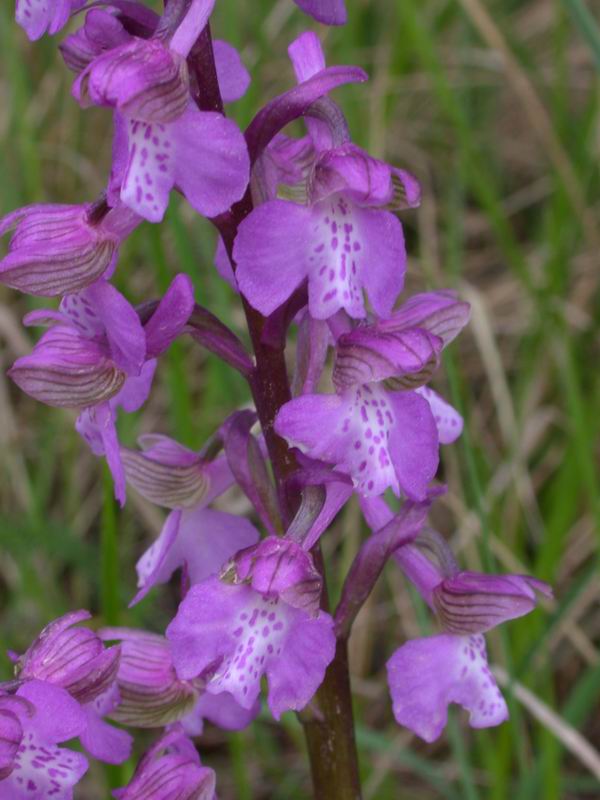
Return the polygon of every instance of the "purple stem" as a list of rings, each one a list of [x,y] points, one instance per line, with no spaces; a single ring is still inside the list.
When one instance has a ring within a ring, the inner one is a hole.
[[[315,798],[331,800],[360,800],[361,794],[347,657],[346,640],[339,640],[334,658],[314,699],[315,713],[302,716],[308,748]],[[287,527],[300,504],[300,492],[289,488],[288,480],[299,466],[285,441],[274,432],[273,424],[280,407],[292,398],[284,354],[285,343],[264,335],[267,320],[242,298],[243,307],[255,356],[256,366],[249,383],[265,439],[277,486],[282,516]],[[194,99],[201,110],[224,112],[214,59],[210,29],[208,25],[199,38],[189,58],[190,69],[195,79]],[[238,227],[254,206],[249,187],[244,198],[228,212],[213,220],[220,233],[234,269],[233,246]],[[322,608],[329,606],[321,553],[317,546],[313,551],[315,562],[323,579]],[[261,129],[258,148],[266,146],[266,133]]]

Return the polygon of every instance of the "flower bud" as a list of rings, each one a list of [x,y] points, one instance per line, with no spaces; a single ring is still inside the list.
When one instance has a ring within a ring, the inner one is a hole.
[[[78,31],[66,37],[64,41],[58,46],[67,67],[78,74],[85,69],[92,60],[104,52],[127,42],[130,37],[120,20],[110,11],[100,8],[92,8],[86,16],[85,23]]]
[[[182,718],[192,710],[198,694],[191,682],[179,680],[173,666],[170,644],[164,637],[141,631],[124,628],[105,628],[98,633],[103,640],[119,640],[121,653],[117,681],[121,701],[111,715],[114,720],[123,724],[143,728],[163,727]]]
[[[255,591],[264,596],[279,597],[290,605],[312,614],[318,614],[322,584],[321,578],[313,563],[311,556],[296,543],[290,540],[274,537],[268,537],[255,546],[242,551],[235,559],[235,575],[234,582],[238,583],[248,581]]]
[[[163,453],[143,452],[126,448],[121,448],[121,458],[129,484],[135,488],[140,494],[151,502],[167,508],[189,508],[198,504],[208,493],[210,486],[210,479],[202,461],[196,454],[181,447],[182,458],[177,461],[165,458]],[[182,456],[187,452],[191,457],[187,459]]]
[[[7,255],[0,261],[0,281],[12,288],[38,296],[58,296],[77,291],[93,283],[105,273],[112,263],[119,241],[103,224],[92,224],[90,216],[98,215],[98,208],[93,206],[36,205],[19,209],[0,220],[0,236],[14,227]]]
[[[81,703],[88,703],[106,691],[116,679],[120,652],[118,647],[104,648],[103,642],[96,633],[86,628],[72,628],[77,623],[90,618],[89,612],[81,610],[64,615],[46,626],[26,652],[22,655],[17,663],[16,669],[20,679],[35,679],[47,682],[64,689]]]
[[[483,633],[507,620],[517,618],[530,612],[537,604],[536,591],[547,597],[552,597],[551,588],[543,582],[527,576],[513,575],[488,575],[471,572],[460,572],[455,575],[442,581],[434,590],[432,597],[435,610],[445,631],[458,635]]]
[[[213,800],[215,793],[215,774],[213,770],[202,766],[194,745],[185,735],[180,725],[175,727],[163,735],[146,753],[141,759],[131,780],[127,786],[117,790],[113,793],[117,800]]]
[[[438,365],[441,348],[441,340],[426,331],[417,328],[392,332],[381,332],[376,325],[356,329],[338,338],[333,378],[336,389],[341,392],[350,387],[386,380],[386,387],[392,390],[417,388],[428,381]]]
[[[37,400],[54,407],[83,408],[95,405],[116,395],[126,379],[126,374],[115,365],[103,344],[79,335],[77,331],[64,325],[57,325],[43,335],[30,354],[17,359],[8,372],[13,381],[25,392]]]
[[[145,40],[134,38],[128,42],[105,53],[94,60],[82,74],[73,88],[82,105],[94,104],[114,107],[128,118],[153,123],[170,123],[183,114],[190,102],[188,69],[185,59],[173,53],[158,39]]]

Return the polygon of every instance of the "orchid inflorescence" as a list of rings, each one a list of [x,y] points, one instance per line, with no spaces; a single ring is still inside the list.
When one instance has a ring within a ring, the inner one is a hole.
[[[352,142],[343,113],[329,95],[338,86],[367,80],[360,67],[327,66],[318,36],[305,32],[288,47],[296,84],[261,108],[243,134],[222,108],[243,95],[251,79],[233,46],[211,38],[209,21],[215,0],[168,0],[162,17],[135,0],[17,0],[16,18],[31,40],[59,32],[73,16],[81,25],[59,45],[66,66],[76,74],[72,94],[81,106],[106,106],[114,111],[113,165],[104,192],[86,205],[30,205],[0,219],[0,233],[12,232],[7,254],[0,262],[0,281],[33,296],[60,298],[58,308],[29,312],[24,324],[48,326],[30,354],[17,359],[9,374],[21,389],[44,404],[78,410],[76,428],[95,455],[106,458],[119,504],[125,504],[127,485],[168,512],[161,535],[137,562],[138,590],[132,604],[181,571],[181,603],[164,634],[128,628],[87,628],[88,612],[75,611],[49,623],[23,655],[13,654],[15,679],[0,686],[0,798],[68,799],[89,765],[86,754],[59,745],[77,736],[85,753],[107,763],[121,763],[129,757],[133,737],[121,727],[163,729],[126,786],[113,792],[121,800],[215,797],[215,772],[202,764],[193,741],[207,720],[226,730],[241,730],[260,713],[262,688],[272,717],[299,710],[308,730],[333,723],[321,699],[343,653],[354,619],[390,557],[419,592],[439,623],[440,633],[400,644],[386,664],[395,719],[429,743],[442,734],[450,702],[464,707],[474,728],[499,725],[509,713],[487,662],[484,633],[502,622],[529,613],[550,587],[532,577],[462,572],[445,540],[428,526],[428,511],[445,487],[435,484],[440,446],[455,442],[464,425],[458,412],[428,386],[444,351],[469,320],[469,306],[449,290],[421,293],[397,303],[405,282],[406,252],[399,212],[419,205],[421,188],[413,175],[373,157]],[[217,273],[242,297],[253,352],[209,310],[196,303],[189,275],[177,274],[162,298],[135,307],[111,284],[122,242],[140,225],[162,221],[173,188],[218,229]],[[116,415],[137,411],[148,398],[159,356],[181,336],[188,336],[246,377],[255,405],[232,413],[199,453],[162,434],[144,434],[135,450],[119,445]],[[356,552],[335,611],[328,610],[319,540],[353,494],[372,533]],[[347,19],[343,0],[296,0],[298,7],[322,23],[340,25]],[[254,521],[210,507],[235,484],[248,496]],[[290,379],[283,354],[290,329],[295,329],[295,368]],[[300,117],[307,134],[291,139],[282,129]],[[332,393],[319,388],[332,352]]]

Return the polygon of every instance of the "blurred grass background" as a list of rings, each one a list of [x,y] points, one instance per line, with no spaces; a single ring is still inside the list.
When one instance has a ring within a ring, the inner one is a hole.
[[[417,174],[424,188],[421,209],[403,215],[410,253],[410,289],[454,287],[473,305],[473,323],[448,355],[439,388],[464,412],[467,430],[458,445],[444,450],[444,475],[451,489],[434,510],[434,523],[451,541],[464,568],[531,573],[554,584],[557,600],[487,636],[490,656],[509,699],[512,720],[497,730],[473,732],[462,713],[453,713],[446,735],[428,746],[394,724],[385,681],[385,660],[405,638],[430,630],[428,615],[391,564],[360,616],[350,644],[358,736],[366,799],[379,800],[414,798],[553,800],[600,797],[600,588],[597,557],[600,528],[598,457],[600,389],[598,324],[600,265],[598,144],[599,134],[600,4],[581,0],[361,0],[348,0],[350,22],[345,28],[327,30],[311,23],[289,0],[218,1],[213,33],[238,45],[254,79],[249,94],[229,111],[244,126],[260,103],[293,83],[285,47],[300,31],[313,26],[324,39],[329,63],[353,63],[368,69],[370,84],[337,91],[356,142]],[[21,327],[20,318],[34,302],[0,286],[0,645],[22,651],[45,622],[73,608],[88,607],[103,621],[162,630],[175,609],[176,591],[156,591],[133,611],[125,608],[135,589],[134,562],[160,529],[163,514],[131,493],[125,511],[116,510],[105,472],[73,431],[74,415],[43,407],[19,393],[3,374],[13,360],[31,348],[32,334]],[[68,95],[71,80],[52,39],[31,45],[14,23],[12,1],[0,7],[0,214],[32,202],[84,202],[102,190],[110,165],[111,119],[106,110],[81,111]],[[159,294],[177,271],[186,270],[194,279],[198,299],[241,331],[239,302],[212,269],[214,233],[174,197],[164,226],[143,225],[124,246],[116,282],[134,303]],[[187,341],[173,347],[161,364],[151,400],[136,417],[121,420],[122,439],[130,445],[141,432],[160,431],[198,448],[225,415],[248,397],[239,378]],[[281,727],[264,717],[248,730],[230,737],[209,726],[199,745],[207,763],[217,768],[222,800],[276,800],[311,797],[300,724],[289,714]],[[365,531],[355,505],[349,505],[324,542],[333,594]],[[93,766],[78,796],[91,800],[105,797],[132,769],[130,764],[116,771]],[[8,660],[0,660],[0,678],[10,675]]]

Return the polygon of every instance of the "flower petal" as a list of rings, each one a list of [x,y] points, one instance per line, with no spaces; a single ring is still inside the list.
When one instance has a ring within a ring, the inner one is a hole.
[[[392,430],[389,440],[388,448],[400,489],[411,499],[420,501],[426,498],[428,485],[435,475],[439,461],[437,429],[429,407],[416,392],[389,392],[388,397],[396,419],[396,424]]]
[[[410,641],[399,648],[388,661],[388,677],[395,719],[428,742],[433,742],[438,738],[447,722],[447,708],[450,703],[457,703],[470,712],[469,720],[471,727],[480,728],[495,726],[508,719],[508,709],[488,667],[484,637],[480,635],[468,636],[439,635]]]
[[[362,280],[372,306],[377,315],[384,318],[390,316],[395,302],[403,287],[406,268],[406,254],[402,224],[392,212],[373,209],[357,209],[356,214],[357,233],[356,237],[362,244],[362,256],[364,260]]]
[[[237,49],[227,42],[220,40],[213,40],[213,48],[218,80],[222,98],[225,103],[233,102],[241,98],[246,92],[251,80],[249,72],[244,65]]]
[[[174,123],[174,134],[176,147],[175,180],[194,209],[205,216],[213,217],[225,211],[243,196],[249,181],[249,158],[244,137],[235,123],[215,112],[201,112],[191,105],[183,116]]]
[[[428,387],[423,386],[415,390],[429,403],[429,405],[437,426],[440,444],[451,444],[461,435],[463,428],[463,420],[460,414],[448,403],[439,395]]]
[[[132,605],[140,601],[155,584],[167,582],[175,570],[185,566],[191,584],[198,583],[218,571],[237,551],[255,544],[259,537],[258,533],[251,523],[241,517],[223,512],[206,509],[202,505],[200,508],[171,512],[160,536],[138,562],[137,566],[139,591],[133,600]]]
[[[132,119],[125,119],[115,128],[115,145],[120,144],[115,154],[113,173],[111,177],[111,185],[121,182],[120,196],[123,203],[135,212],[151,222],[158,222],[162,220],[168,204],[169,194],[175,182],[176,165],[175,140],[175,127],[179,120],[174,123],[150,123]],[[124,166],[123,139],[123,126],[127,135],[128,149]]]
[[[291,443],[301,448],[312,457],[327,461],[351,476],[356,489],[361,495],[379,495],[389,486],[398,494],[398,480],[390,448],[391,434],[398,426],[394,408],[390,403],[386,392],[374,384],[350,388],[341,397],[325,395],[307,395],[294,399],[283,406],[275,421],[275,430]]]
[[[242,707],[228,692],[221,692],[217,696],[204,691],[198,699],[194,708],[187,716],[180,721],[189,736],[200,736],[204,726],[204,719],[225,730],[235,731],[244,729],[253,721],[260,711],[260,702],[258,701],[249,709]]]
[[[174,278],[154,313],[144,326],[146,341],[146,354],[148,358],[154,358],[164,352],[169,346],[182,332],[192,312],[194,305],[194,290],[191,280],[188,275],[181,273]]]
[[[258,206],[239,226],[233,253],[237,266],[236,275],[239,289],[251,305],[265,315],[269,315],[289,297],[306,276],[308,264],[306,249],[311,227],[311,214],[307,208],[283,200],[273,200]]]
[[[130,734],[105,722],[95,710],[92,703],[83,707],[87,721],[87,727],[80,737],[82,745],[93,757],[103,762],[111,764],[121,764],[129,758],[134,740]]]
[[[129,375],[139,376],[146,357],[146,338],[137,313],[133,307],[117,289],[108,282],[101,280],[81,292],[80,297],[81,303],[86,303],[100,320],[104,328],[105,334],[108,340],[114,362]]]

